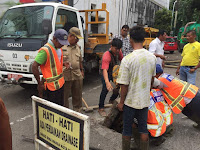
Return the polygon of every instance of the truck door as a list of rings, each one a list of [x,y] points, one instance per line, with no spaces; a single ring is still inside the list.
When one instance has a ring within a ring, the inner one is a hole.
[[[81,20],[79,12],[77,11],[68,10],[63,8],[58,8],[57,15],[56,14],[55,30],[60,29],[65,29],[68,33],[70,29],[70,28],[75,27],[79,28],[81,32],[81,33],[83,37],[83,32]],[[82,57],[84,57],[84,39],[80,39],[78,43],[79,47],[80,45]]]
[[[74,12],[67,10],[59,8],[57,12],[56,20],[55,29],[56,30],[61,28],[66,30],[68,32],[71,27],[78,27],[78,24],[76,12]]]

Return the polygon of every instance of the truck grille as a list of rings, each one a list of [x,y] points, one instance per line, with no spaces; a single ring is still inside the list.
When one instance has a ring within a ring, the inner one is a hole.
[[[6,62],[6,66],[7,70],[12,71],[25,72],[29,72],[29,65],[17,63],[10,62]]]

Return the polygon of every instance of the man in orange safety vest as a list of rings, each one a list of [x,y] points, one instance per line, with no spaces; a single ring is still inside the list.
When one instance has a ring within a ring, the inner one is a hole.
[[[193,126],[200,130],[200,110],[199,112],[200,104],[200,93],[199,88],[194,85],[188,83],[172,76],[172,75],[165,73],[164,73],[157,79],[155,79],[154,84],[153,86],[161,90],[164,97],[167,102],[171,108],[174,113],[178,114],[182,112],[185,115],[190,119],[196,122],[198,124]]]

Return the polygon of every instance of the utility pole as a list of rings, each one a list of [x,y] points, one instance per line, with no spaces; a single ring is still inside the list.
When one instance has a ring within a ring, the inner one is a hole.
[[[173,30],[174,28],[173,33],[173,37],[175,34],[176,27],[177,19],[178,11],[178,7],[179,3],[178,0],[176,0],[177,2],[175,9],[176,10],[175,13],[174,25]]]
[[[171,25],[171,29],[172,35],[174,35],[173,30],[173,24],[174,12],[175,6],[177,2],[177,0],[173,3],[173,6],[172,14]],[[177,10],[177,9],[176,8],[176,10]]]

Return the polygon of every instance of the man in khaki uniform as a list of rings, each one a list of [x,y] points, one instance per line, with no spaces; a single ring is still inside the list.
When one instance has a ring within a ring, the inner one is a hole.
[[[64,72],[65,83],[64,90],[64,106],[68,108],[69,108],[69,103],[68,99],[71,92],[72,95],[72,100],[73,110],[78,111],[80,111],[80,109],[82,106],[82,87],[84,74],[82,62],[82,57],[81,53],[80,48],[77,44],[77,43],[82,36],[81,36],[79,28],[73,27],[69,30],[68,41],[69,41],[69,45],[64,47],[63,50],[63,58],[64,64],[67,63],[71,66],[69,68],[65,68],[63,72]]]

